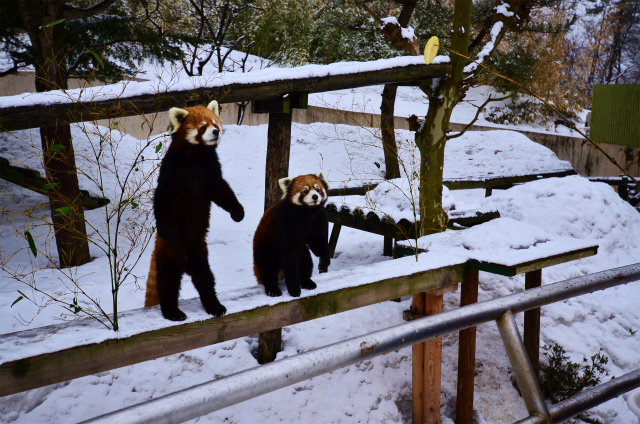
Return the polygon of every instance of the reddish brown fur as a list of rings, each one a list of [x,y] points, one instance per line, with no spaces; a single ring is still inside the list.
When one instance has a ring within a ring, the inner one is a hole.
[[[296,194],[302,194],[305,189],[318,185],[325,199],[328,186],[322,179],[310,173],[292,179],[282,200],[269,208],[264,214],[256,230],[253,241],[254,273],[259,284],[264,284],[266,295],[279,297],[282,293],[278,286],[278,281],[284,276],[288,292],[293,296],[299,296],[301,288],[312,290],[317,286],[311,279],[313,264],[309,249],[320,258],[319,271],[325,273],[330,262],[328,247],[327,222],[324,210],[324,201],[316,205],[305,204],[299,205],[294,203]]]
[[[197,139],[200,143],[203,131],[201,128],[201,122],[205,121],[219,130],[222,128],[220,117],[214,114],[211,110],[206,107],[201,105],[198,105],[191,108],[184,109],[190,113],[181,121],[177,131],[173,135],[173,140],[169,148],[172,149],[179,149],[183,147],[184,143],[188,143],[186,140],[188,131],[192,129],[199,129]]]

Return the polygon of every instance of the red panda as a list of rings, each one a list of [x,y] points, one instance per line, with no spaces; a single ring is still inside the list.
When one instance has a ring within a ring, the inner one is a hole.
[[[284,178],[278,181],[284,194],[280,201],[266,210],[254,234],[253,245],[254,273],[259,284],[263,284],[267,295],[273,297],[283,295],[278,286],[278,273],[283,270],[287,291],[291,296],[298,297],[301,293],[301,288],[312,290],[318,287],[311,279],[313,264],[309,249],[319,258],[319,273],[325,273],[330,263],[328,241],[328,224],[324,208],[327,199],[328,183],[325,173],[321,171],[316,174],[303,175],[293,178]]]
[[[223,178],[216,148],[221,138],[222,130],[217,101],[212,101],[207,107],[197,106],[186,109],[172,108],[169,112],[173,127],[172,140],[160,166],[158,182],[154,197],[154,210],[157,231],[146,288],[145,307],[160,304],[162,315],[171,321],[183,321],[187,316],[177,307],[182,274],[190,275],[206,311],[215,316],[223,316],[227,310],[219,301],[214,290],[215,280],[209,265],[206,238],[209,226],[211,201],[229,213],[234,221],[239,222],[244,218],[244,210],[230,186]]]

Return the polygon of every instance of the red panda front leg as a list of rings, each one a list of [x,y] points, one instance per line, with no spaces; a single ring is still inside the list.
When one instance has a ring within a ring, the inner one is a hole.
[[[223,178],[219,178],[214,183],[210,192],[211,200],[217,205],[229,213],[232,219],[236,222],[240,222],[244,217],[244,211],[243,207],[239,202],[235,194],[227,182]]]
[[[299,266],[300,286],[305,289],[310,290],[317,288],[317,286],[315,282],[311,280],[311,277],[313,269],[313,261],[310,252],[305,246],[299,260]]]
[[[215,292],[215,280],[208,261],[208,250],[205,240],[199,240],[187,255],[187,261],[185,269],[186,273],[191,276],[192,281],[200,296],[201,302],[207,313],[218,317],[222,316],[226,313],[226,309],[219,301]]]
[[[301,293],[299,269],[299,264],[300,256],[297,252],[289,250],[291,251],[285,252],[283,264],[283,268],[286,286],[289,294],[294,297],[299,297]]]

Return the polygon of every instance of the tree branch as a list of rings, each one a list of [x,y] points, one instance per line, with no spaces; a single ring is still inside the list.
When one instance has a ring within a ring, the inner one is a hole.
[[[102,0],[98,2],[87,8],[81,9],[65,3],[64,10],[64,17],[68,19],[85,19],[96,15],[104,11],[118,0]]]
[[[474,117],[471,122],[464,127],[461,131],[456,134],[451,136],[447,135],[447,140],[457,138],[461,136],[472,127],[479,117],[479,115],[487,104],[493,101],[500,101],[509,98],[509,96],[498,98],[493,98],[489,97],[483,104],[479,106],[475,116]]]

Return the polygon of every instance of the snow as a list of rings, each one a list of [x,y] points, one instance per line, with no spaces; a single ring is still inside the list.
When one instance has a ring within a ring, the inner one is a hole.
[[[477,68],[484,60],[494,49],[495,42],[502,29],[503,25],[504,25],[502,21],[497,21],[499,22],[494,23],[490,32],[491,39],[486,43],[476,57],[474,61],[465,66],[464,71],[466,73],[470,73],[474,72]]]
[[[348,111],[375,114],[380,114],[380,99],[384,86],[381,85],[319,93],[309,94],[309,105],[335,109],[339,111]],[[505,93],[499,93],[488,86],[470,87],[463,101],[456,105],[452,113],[451,122],[456,123],[469,124],[476,114],[477,108],[490,96],[494,98],[503,98]],[[394,113],[396,117],[408,117],[412,115],[423,117],[427,114],[428,100],[423,92],[418,87],[409,87],[399,86],[397,92]],[[475,125],[500,129],[513,129],[538,132],[563,136],[580,137],[576,132],[563,126],[554,127],[553,125],[546,125],[522,123],[518,125],[512,125],[496,124],[485,119],[485,113],[480,113]],[[493,101],[487,107],[501,107],[510,103],[510,99],[509,100]],[[439,78],[433,78],[432,89],[439,83]],[[580,116],[583,123],[588,111],[585,110]]]
[[[56,90],[43,93],[26,93],[14,96],[7,96],[0,98],[0,107],[41,106],[53,104],[98,101],[155,94],[194,90],[205,88],[220,87],[233,84],[255,84],[273,81],[284,81],[303,78],[334,76],[357,72],[365,72],[378,71],[390,68],[424,64],[423,58],[419,56],[404,56],[394,58],[363,62],[342,62],[325,65],[308,65],[292,68],[268,68],[246,73],[227,72],[190,77],[182,77],[178,75],[166,75],[161,79],[155,79],[148,81],[124,81],[115,84],[62,91]],[[445,56],[437,56],[431,64],[447,63],[450,59]]]
[[[495,7],[495,9],[497,14],[501,14],[505,16],[506,17],[511,17],[515,14],[507,9],[511,8],[510,7],[510,5],[505,3],[502,3]]]
[[[329,290],[334,282],[355,284],[368,278],[405,273],[430,265],[431,258],[439,263],[454,263],[471,255],[500,254],[508,248],[528,246],[521,255],[533,254],[534,249],[564,249],[581,245],[599,245],[599,255],[544,269],[543,284],[637,262],[640,258],[640,214],[617,195],[611,187],[576,176],[529,182],[484,198],[484,190],[452,191],[456,204],[473,204],[499,210],[502,217],[476,229],[443,233],[418,262],[412,257],[394,261],[382,256],[382,237],[344,227],[328,274],[313,276],[321,291]],[[10,396],[0,398],[0,423],[46,423],[76,422],[256,366],[257,336],[247,337]],[[411,349],[406,348],[329,373],[202,417],[196,422],[273,423],[279,422],[376,423],[411,422]],[[263,209],[266,126],[253,127],[228,125],[219,150],[225,176],[245,207],[246,218],[235,224],[224,211],[214,206],[208,238],[209,258],[221,300],[231,311],[282,300],[264,297],[252,274],[251,241]],[[601,348],[610,359],[606,370],[615,377],[640,367],[640,332],[634,333],[640,325],[637,282],[543,307],[541,322],[542,345],[559,342],[578,363]],[[382,151],[372,129],[326,124],[293,125],[290,176],[324,169],[334,187],[347,181],[381,179],[382,171],[374,163],[384,163]],[[470,133],[451,142],[444,173],[469,177],[566,165],[515,133]],[[475,414],[479,423],[507,423],[525,417],[526,409],[511,381],[510,366],[495,324],[478,326]],[[402,311],[409,308],[409,298],[399,303],[387,302],[285,328],[283,332],[284,349],[277,359],[402,323]],[[40,289],[71,299],[64,286],[66,279],[40,256],[33,258],[23,238],[7,222],[10,218],[19,231],[25,223],[24,218],[6,213],[39,205],[45,198],[0,180],[3,213],[0,217],[0,256],[12,266],[36,266],[34,277]],[[121,333],[115,334],[92,322],[80,331],[77,323],[70,324],[42,340],[42,349],[62,349],[81,340],[99,340],[170,325],[156,309],[142,318],[129,310],[142,307],[150,253],[148,249],[133,271],[140,279],[120,288]],[[3,361],[26,354],[19,340],[5,334],[26,329],[22,322],[31,320],[28,329],[60,323],[61,308],[52,305],[41,310],[26,300],[10,306],[25,287],[4,272],[0,276],[0,347]],[[10,134],[0,133],[0,156],[16,159],[41,172],[38,130],[29,130]],[[92,246],[92,262],[69,272],[80,277],[82,287],[100,300],[109,313],[110,286],[105,255]],[[442,423],[454,423],[456,385],[457,333],[443,337]],[[524,276],[510,278],[480,273],[480,301],[522,291]],[[88,171],[97,171],[89,158],[92,144],[99,142],[91,126],[72,126],[79,167]],[[609,424],[627,424],[635,419],[626,406],[624,395],[595,408],[595,417]],[[192,284],[184,278],[181,305],[192,322],[206,318]],[[115,154],[122,167],[129,163],[141,142],[124,135]],[[38,249],[48,250],[45,228],[37,227],[32,230]],[[412,133],[399,131],[398,136],[410,162]],[[104,220],[103,210],[86,211],[87,220],[98,228]],[[459,303],[459,293],[446,293],[444,310],[455,310]],[[118,191],[114,172],[105,174],[108,194]],[[144,152],[153,165],[162,154],[154,155],[155,141]],[[96,194],[97,190],[88,178],[80,178],[80,186]],[[119,132],[97,128],[103,134],[119,139]],[[522,259],[508,255],[505,261]],[[141,208],[150,200],[141,199]]]

